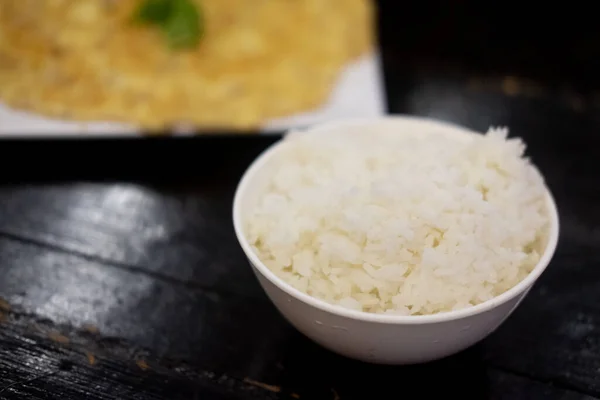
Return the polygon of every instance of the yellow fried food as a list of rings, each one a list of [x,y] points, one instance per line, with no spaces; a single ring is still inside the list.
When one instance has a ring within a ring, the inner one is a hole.
[[[167,46],[158,30],[129,23],[139,0],[0,0],[0,100],[9,106],[63,119],[86,121],[115,121],[133,124],[151,130],[183,122],[199,127],[236,128],[255,128],[270,118],[287,115],[317,107],[326,100],[342,68],[353,59],[369,50],[373,42],[373,9],[369,0],[195,0],[204,12],[205,34],[199,46],[191,51],[175,52]]]

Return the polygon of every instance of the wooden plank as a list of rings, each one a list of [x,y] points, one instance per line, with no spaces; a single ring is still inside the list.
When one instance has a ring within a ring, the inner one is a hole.
[[[578,399],[583,400],[592,400],[597,398],[591,396],[570,390],[563,390],[559,389],[555,386],[521,377],[508,373],[496,370],[491,370],[493,371],[490,375],[490,399],[504,400],[529,399],[549,399],[574,400]]]
[[[233,188],[220,184],[206,185],[202,189],[179,193],[131,184],[108,185],[96,184],[73,184],[68,185],[16,187],[0,189],[3,206],[0,212],[0,231],[19,238],[26,238],[34,242],[68,250],[94,259],[116,263],[127,269],[141,271],[188,284],[257,296],[256,285],[246,285],[246,281],[253,279],[252,273],[234,236],[230,215]]]
[[[184,398],[192,393],[220,393],[219,385],[229,385],[256,386],[270,393],[269,388],[285,388],[285,395],[300,394],[307,398],[332,398],[332,388],[342,398],[362,398],[383,394],[401,383],[410,388],[427,377],[436,376],[447,380],[448,384],[427,386],[425,393],[432,396],[466,393],[476,399],[485,393],[502,396],[520,385],[527,391],[553,398],[579,398],[577,393],[520,378],[488,368],[486,360],[501,365],[510,364],[519,369],[523,362],[522,356],[532,356],[518,347],[512,348],[512,338],[499,333],[492,344],[487,343],[449,359],[423,366],[391,368],[358,363],[335,355],[314,344],[289,327],[266,300],[217,293],[186,286],[57,251],[4,238],[0,240],[0,266],[3,278],[0,282],[0,295],[6,299],[3,308],[4,321],[0,327],[0,381],[9,385],[21,379],[55,371],[62,359],[78,365],[71,374],[61,370],[59,382],[56,375],[41,378],[44,384],[27,385],[24,389],[34,396],[46,396],[47,392],[60,393],[66,399],[81,396],[81,390],[98,387],[98,393],[91,391],[90,398],[99,398],[106,393],[113,393],[106,387],[142,389],[151,398],[163,398],[181,383]],[[521,332],[529,328],[526,322],[515,319],[508,332]],[[584,376],[589,370],[557,365],[560,371],[571,371]],[[505,346],[506,359],[498,361],[497,346]],[[140,374],[147,366],[161,376]],[[567,386],[572,385],[572,379],[555,382]],[[557,344],[546,340],[543,345],[553,349]],[[538,363],[527,365],[535,372]],[[94,386],[97,379],[104,383]],[[219,380],[226,375],[225,384]]]
[[[486,366],[477,350],[473,350],[445,360],[420,366],[406,367],[383,367],[350,361],[324,351],[306,340],[300,339],[292,349],[285,348],[286,356],[279,362],[267,366],[274,371],[268,381],[242,374],[216,373],[179,360],[157,357],[152,353],[124,341],[109,341],[102,333],[90,328],[76,329],[22,314],[18,311],[10,313],[0,326],[0,399],[26,398],[31,399],[153,399],[157,400],[200,399],[230,400],[237,399],[344,399],[387,398],[396,394],[418,391],[421,398],[476,398],[516,400],[521,399],[594,400],[592,396],[550,385]],[[436,385],[422,385],[434,377]],[[250,369],[242,372],[257,374]]]
[[[13,311],[42,323],[46,321],[75,327],[94,326],[107,338],[130,341],[138,346],[151,349],[155,354],[196,361],[196,366],[210,368],[214,372],[256,371],[257,378],[281,357],[279,343],[287,341],[290,328],[279,316],[264,296],[256,299],[178,285],[158,280],[139,273],[107,266],[78,257],[0,238],[0,295],[10,304]],[[251,280],[248,285],[258,285]]]
[[[93,338],[69,335],[77,340],[76,344],[58,344],[40,334],[45,327],[34,333],[27,329],[24,337],[16,329],[16,324],[0,330],[0,399],[59,399],[63,400],[78,399],[167,399],[171,400],[188,399],[230,400],[237,399],[288,399],[290,396],[281,396],[238,379],[205,371],[198,371],[181,365],[167,367],[139,355],[134,357],[125,348],[119,349],[115,346],[106,347],[94,342]]]
[[[583,247],[568,247],[564,244],[559,250],[555,261],[512,317],[493,335],[484,344],[487,360],[493,365],[498,365],[529,376],[551,381],[600,396],[600,269],[600,258],[595,249]]]

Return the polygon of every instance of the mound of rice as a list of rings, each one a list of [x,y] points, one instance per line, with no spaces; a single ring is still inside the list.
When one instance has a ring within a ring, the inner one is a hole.
[[[503,293],[518,283],[533,269],[545,247],[549,220],[546,207],[546,189],[542,177],[524,156],[525,145],[518,139],[507,139],[507,129],[491,129],[484,135],[465,135],[464,140],[441,134],[416,134],[365,130],[318,135],[292,135],[270,162],[272,173],[246,223],[246,234],[257,255],[275,274],[299,290],[330,303],[365,312],[410,315],[432,314],[473,306]]]

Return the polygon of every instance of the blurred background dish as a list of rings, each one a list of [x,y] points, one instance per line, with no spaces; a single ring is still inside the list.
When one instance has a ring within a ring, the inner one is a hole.
[[[374,6],[370,0],[247,1],[243,0],[47,0],[0,0],[0,134],[51,133],[131,133],[135,131],[188,132],[209,129],[234,129],[240,131],[275,130],[310,124],[352,115],[375,116],[383,113],[383,97],[375,39]],[[147,23],[153,6],[165,20],[162,27],[138,22],[141,13]],[[186,36],[190,42],[185,47],[173,45],[168,32]],[[182,12],[160,10],[161,4],[186,8]]]

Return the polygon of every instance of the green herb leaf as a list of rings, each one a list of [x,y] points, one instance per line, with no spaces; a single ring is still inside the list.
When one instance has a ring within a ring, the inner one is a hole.
[[[201,11],[192,0],[142,0],[138,8],[133,15],[133,21],[137,23],[142,23],[154,25],[162,30],[171,48],[176,50],[193,48],[197,46],[204,32],[204,20]]]
[[[190,0],[172,0],[170,13],[167,19],[162,26],[168,41],[172,49],[186,49],[193,48],[197,46],[203,34],[203,17],[194,3]]]
[[[143,23],[164,24],[168,20],[172,7],[172,0],[143,0],[133,15],[133,22]]]

